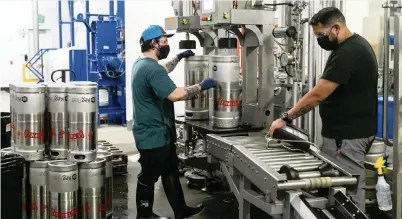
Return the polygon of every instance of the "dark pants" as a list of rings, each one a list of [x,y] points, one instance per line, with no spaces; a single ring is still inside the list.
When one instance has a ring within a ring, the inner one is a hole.
[[[176,149],[174,144],[170,144],[172,145],[167,145],[159,148],[151,149],[142,149],[138,150],[140,154],[139,162],[141,165],[141,171],[138,177],[138,181],[145,186],[153,186],[157,182],[159,177],[169,175],[173,173],[179,173],[178,168],[178,158],[176,153]]]
[[[167,198],[174,212],[176,218],[185,218],[187,214],[187,206],[184,199],[184,196],[179,178],[178,163],[178,158],[176,152],[176,148],[174,144],[170,144],[159,148],[151,149],[139,150],[140,156],[139,162],[141,165],[141,171],[138,177],[136,201],[137,211],[138,218],[139,217],[145,218],[154,215],[152,210],[154,199],[154,185],[161,176],[164,190]]]
[[[365,174],[364,159],[374,141],[375,137],[374,136],[367,138],[345,140],[337,140],[323,137],[323,146],[322,151],[328,155],[335,158],[336,160],[354,170],[360,175],[358,184],[356,189],[349,190],[349,194],[353,202],[357,204],[361,211],[365,212]]]

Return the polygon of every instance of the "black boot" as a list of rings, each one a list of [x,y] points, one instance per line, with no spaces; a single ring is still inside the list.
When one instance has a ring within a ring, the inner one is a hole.
[[[162,177],[162,183],[168,200],[173,210],[175,215],[175,219],[182,219],[197,215],[201,213],[204,209],[204,207],[202,204],[196,207],[189,207],[186,205],[183,192],[179,178],[179,174],[173,173],[172,174],[165,176]]]
[[[137,182],[136,202],[137,210],[137,219],[170,219],[165,217],[161,217],[153,213],[154,191],[154,186],[147,186],[140,184],[142,183]]]

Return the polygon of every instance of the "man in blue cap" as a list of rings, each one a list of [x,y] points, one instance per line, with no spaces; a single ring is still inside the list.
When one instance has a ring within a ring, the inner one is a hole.
[[[201,213],[204,208],[202,205],[195,207],[190,207],[186,205],[179,178],[178,161],[175,144],[176,140],[175,115],[174,110],[174,102],[183,100],[190,99],[200,92],[214,87],[216,83],[213,79],[209,78],[204,79],[200,84],[196,84],[192,86],[179,88],[175,85],[168,75],[176,66],[181,59],[195,55],[192,51],[188,50],[178,54],[175,58],[162,66],[157,61],[164,59],[168,56],[170,50],[168,42],[169,35],[159,25],[151,25],[142,34],[140,41],[143,57],[138,58],[133,65],[132,74],[133,118],[133,133],[137,148],[140,154],[141,173],[138,175],[137,192],[136,196],[137,218],[142,219],[161,219],[165,218],[157,215],[152,210],[154,199],[154,185],[161,176],[164,189],[168,200],[174,212],[175,219],[181,219],[193,216]]]

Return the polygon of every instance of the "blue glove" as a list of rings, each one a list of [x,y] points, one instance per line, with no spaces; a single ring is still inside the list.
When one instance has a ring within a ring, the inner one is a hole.
[[[191,51],[193,50],[187,50],[185,51],[180,53],[176,56],[181,60],[182,58],[186,58],[188,57],[196,55]]]
[[[204,90],[206,90],[212,88],[216,86],[216,81],[214,79],[210,78],[208,78],[204,79],[200,84],[202,92]]]

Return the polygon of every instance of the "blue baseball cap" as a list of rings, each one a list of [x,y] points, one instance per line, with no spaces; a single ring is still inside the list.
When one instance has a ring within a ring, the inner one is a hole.
[[[163,28],[161,26],[157,25],[152,25],[143,31],[142,36],[142,37],[144,41],[150,40],[158,38],[162,36],[169,37],[173,36],[173,34],[167,34]]]

